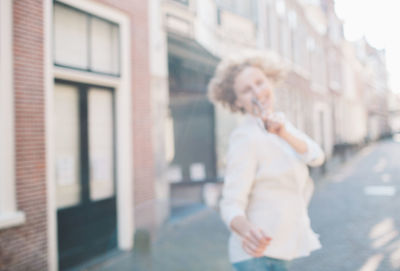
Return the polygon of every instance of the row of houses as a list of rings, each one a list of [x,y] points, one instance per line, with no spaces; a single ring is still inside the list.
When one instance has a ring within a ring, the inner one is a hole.
[[[213,106],[206,99],[207,83],[220,59],[243,54],[273,54],[289,68],[287,80],[277,91],[277,108],[285,113],[292,123],[315,139],[323,148],[328,158],[327,164],[317,171],[323,172],[332,159],[352,148],[390,134],[388,101],[391,94],[387,84],[388,75],[386,70],[385,51],[373,48],[364,38],[356,42],[349,42],[344,38],[343,23],[335,12],[334,1],[326,0],[287,1],[283,0],[233,1],[162,1],[152,23],[154,39],[151,44],[157,63],[167,63],[163,74],[169,78],[163,95],[153,95],[159,102],[153,103],[159,110],[154,119],[162,121],[167,120],[167,127],[156,125],[165,135],[164,147],[159,141],[158,152],[167,151],[166,160],[160,159],[157,168],[161,176],[166,172],[167,183],[171,183],[169,192],[172,208],[197,202],[204,196],[204,182],[223,179],[227,138],[241,117],[232,115],[222,108]]]
[[[344,39],[342,22],[335,14],[333,0],[151,0],[147,1],[93,0],[18,0],[1,0],[0,5],[0,132],[0,270],[66,270],[113,250],[131,250],[134,246],[134,234],[141,228],[154,234],[166,219],[183,208],[203,201],[206,185],[223,182],[224,156],[229,133],[241,118],[209,103],[206,92],[207,85],[219,61],[223,58],[246,53],[273,53],[290,68],[287,80],[277,91],[278,108],[283,111],[293,123],[318,141],[330,158],[344,146],[358,145],[390,133],[387,102],[389,95],[384,51],[376,50],[364,40],[352,44]]]

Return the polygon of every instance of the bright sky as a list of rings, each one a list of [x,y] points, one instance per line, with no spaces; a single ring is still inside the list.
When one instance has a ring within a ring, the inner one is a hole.
[[[344,20],[344,30],[346,39],[350,40],[355,40],[360,38],[364,35],[369,43],[373,46],[379,49],[386,48],[386,54],[387,66],[389,73],[389,86],[393,91],[400,92],[400,37],[399,33],[400,21],[400,1],[396,0],[335,0],[336,6],[336,11],[339,17]]]

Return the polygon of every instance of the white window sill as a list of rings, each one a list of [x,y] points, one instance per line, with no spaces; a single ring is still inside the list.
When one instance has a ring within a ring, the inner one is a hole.
[[[0,230],[3,229],[20,225],[24,223],[25,223],[25,215],[23,212],[17,211],[18,212],[0,213]]]

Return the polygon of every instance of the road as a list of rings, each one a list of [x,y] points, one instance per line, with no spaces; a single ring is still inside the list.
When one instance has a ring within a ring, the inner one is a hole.
[[[385,271],[400,270],[400,143],[392,140],[388,140],[375,143],[365,148],[337,170],[329,174],[320,180],[316,180],[316,190],[310,205],[310,214],[313,230],[319,234],[323,248],[306,258],[299,259],[292,262],[290,271]],[[86,270],[103,271],[107,270],[166,271],[202,271],[207,270],[216,271],[231,270],[227,257],[226,246],[229,232],[221,221],[217,212],[212,209],[206,208],[189,217],[165,225],[156,239],[150,253],[145,254],[135,253],[125,253]]]
[[[400,143],[387,140],[366,148],[336,173],[332,173],[317,186],[315,194],[310,206],[310,213],[313,229],[320,234],[320,239],[324,247],[307,258],[294,261],[292,271],[308,271],[312,270],[331,271],[383,271],[400,270],[400,238],[398,234],[400,230]]]

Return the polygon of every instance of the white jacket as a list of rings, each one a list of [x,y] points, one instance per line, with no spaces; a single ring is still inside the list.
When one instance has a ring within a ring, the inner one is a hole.
[[[272,239],[264,254],[265,256],[287,260],[309,255],[311,251],[319,249],[321,245],[316,234],[312,231],[308,214],[308,204],[313,191],[313,184],[306,165],[315,166],[321,165],[324,160],[324,154],[320,147],[309,137],[297,129],[286,120],[284,122],[287,130],[307,143],[308,151],[304,154],[299,154],[285,141],[277,135],[267,132],[263,127],[262,120],[247,114],[245,121],[234,130],[230,138],[225,175],[225,180],[220,205],[221,215],[228,228],[233,218],[240,215],[245,216],[252,223],[264,230]],[[253,258],[242,249],[241,238],[232,231],[229,242],[229,256],[232,263]]]

